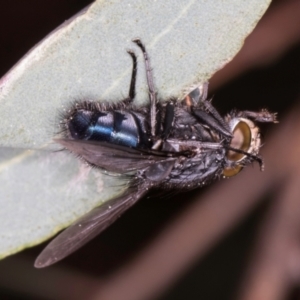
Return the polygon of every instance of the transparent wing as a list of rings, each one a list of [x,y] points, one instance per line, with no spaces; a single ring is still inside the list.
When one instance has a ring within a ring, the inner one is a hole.
[[[166,153],[158,151],[139,149],[135,149],[110,143],[95,141],[74,140],[66,139],[57,139],[56,141],[72,152],[78,155],[91,164],[112,172],[123,173],[144,169],[153,164],[166,159]]]
[[[43,268],[55,263],[69,255],[81,247],[92,239],[114,222],[118,217],[141,198],[148,190],[148,186],[145,184],[139,187],[131,187],[122,195],[105,203],[89,212],[66,229],[49,243],[37,258],[35,262],[35,268]]]

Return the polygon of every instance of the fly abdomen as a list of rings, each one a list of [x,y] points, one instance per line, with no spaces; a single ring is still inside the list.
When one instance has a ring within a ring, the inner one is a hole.
[[[73,139],[79,139],[109,142],[115,144],[136,148],[144,145],[141,145],[147,136],[145,128],[144,119],[132,112],[124,111],[99,111],[83,110],[74,111],[74,113],[67,123],[68,130]]]

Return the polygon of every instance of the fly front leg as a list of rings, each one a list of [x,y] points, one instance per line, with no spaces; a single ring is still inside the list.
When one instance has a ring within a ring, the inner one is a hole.
[[[232,134],[230,129],[226,121],[224,120],[211,103],[211,102],[207,100],[208,90],[208,82],[206,82],[192,91],[191,91],[183,101],[190,108],[192,113],[199,121],[215,130],[220,133],[227,138],[231,138]]]
[[[277,118],[277,113],[272,113],[267,110],[268,109],[263,109],[259,112],[245,111],[240,111],[237,116],[239,117],[248,118],[253,120],[257,122],[267,123],[269,122],[274,123],[278,123]]]
[[[223,120],[220,123],[218,118],[217,120],[214,115],[211,115],[199,108],[192,108],[192,113],[198,121],[199,120],[202,124],[206,125],[217,132],[228,138],[232,138],[232,134],[227,123],[220,117]]]
[[[231,133],[230,129],[228,125],[218,112],[211,103],[210,101],[206,100],[201,102],[201,105],[204,109],[206,111],[211,115],[212,115],[214,119],[218,121],[218,123],[222,126],[225,131],[231,135]]]

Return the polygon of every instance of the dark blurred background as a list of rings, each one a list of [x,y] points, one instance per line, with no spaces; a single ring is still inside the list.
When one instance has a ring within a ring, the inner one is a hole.
[[[35,258],[43,248],[44,244],[10,257],[0,262],[0,299],[97,299],[93,293],[97,288],[97,282],[104,282],[128,264],[139,253],[143,252],[160,231],[178,215],[195,201],[201,201],[201,194],[215,187],[211,186],[203,189],[172,197],[153,196],[142,200],[107,230],[87,245],[54,267],[44,270],[34,270],[33,263]],[[257,110],[264,107],[279,113],[279,120],[294,106],[299,96],[300,60],[300,10],[290,9],[290,16],[287,6],[298,1],[288,1],[278,0],[273,2],[267,13],[256,29],[259,33],[248,39],[243,49],[231,66],[227,66],[211,79],[211,92],[215,106],[223,114],[234,108],[245,110]],[[268,197],[250,211],[240,224],[221,238],[209,252],[202,256],[177,277],[176,282],[166,287],[158,298],[162,300],[197,299],[207,300],[220,299],[233,299],[239,286],[253,248],[259,227],[271,204]],[[4,75],[24,54],[51,31],[92,2],[87,0],[16,0],[6,1],[0,0],[1,5],[0,20],[0,78]],[[287,293],[284,299],[300,299],[296,284]],[[272,130],[268,127],[264,130],[266,135]],[[288,35],[293,29],[294,35]]]

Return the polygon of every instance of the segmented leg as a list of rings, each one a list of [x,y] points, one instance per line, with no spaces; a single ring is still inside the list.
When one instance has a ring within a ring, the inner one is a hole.
[[[201,121],[205,124],[211,127],[219,132],[225,136],[231,138],[232,136],[230,129],[226,121],[224,120],[213,106],[210,101],[207,100],[208,91],[208,87],[209,83],[205,82],[190,92],[184,100],[184,102],[187,106],[191,107],[192,112],[195,116],[195,117]]]
[[[277,113],[272,113],[265,109],[264,109],[259,112],[245,111],[243,111],[239,112],[238,116],[241,117],[252,119],[255,121],[260,122],[267,122],[278,123],[277,118]]]
[[[164,119],[163,126],[162,138],[165,139],[168,137],[171,131],[174,119],[175,114],[174,111],[174,104],[171,102],[169,102],[166,107],[165,115]]]
[[[132,58],[133,63],[132,72],[130,85],[128,97],[129,98],[124,101],[132,102],[135,97],[136,94],[135,89],[136,84],[137,68],[137,59],[135,53],[131,50],[127,50],[128,53]]]
[[[231,134],[230,129],[228,125],[213,106],[210,101],[202,101],[201,103],[206,111],[208,111],[222,126],[230,135],[231,137]]]
[[[219,118],[216,118],[214,114],[211,115],[204,111],[200,109],[192,108],[192,112],[195,117],[200,121],[206,125],[220,133],[224,136],[230,138],[232,137],[232,133],[231,133],[227,123],[225,127],[225,121],[222,119],[220,115],[218,116],[221,118],[222,122],[219,121]],[[211,107],[214,109],[212,105]]]
[[[151,136],[154,137],[156,136],[156,108],[157,102],[156,93],[154,87],[152,72],[150,65],[148,54],[147,54],[145,46],[143,44],[140,39],[133,39],[132,41],[138,45],[142,51],[144,56],[145,66],[146,70],[146,74],[148,85],[150,100],[150,118]]]
[[[264,169],[264,164],[263,160],[261,156],[252,154],[248,152],[244,151],[241,149],[237,149],[233,147],[228,146],[224,147],[228,150],[229,150],[243,154],[248,157],[258,162],[261,170],[262,172]]]

